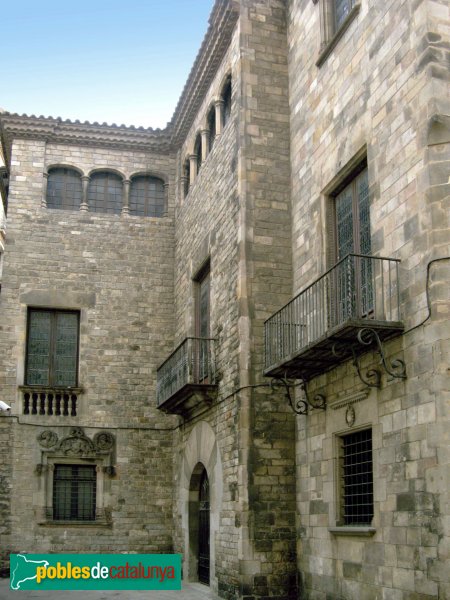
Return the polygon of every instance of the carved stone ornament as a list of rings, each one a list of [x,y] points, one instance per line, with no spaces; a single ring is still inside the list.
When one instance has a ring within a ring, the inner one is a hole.
[[[102,452],[109,451],[113,448],[114,444],[114,437],[110,433],[104,432],[100,432],[95,435],[93,439],[96,450]]]
[[[58,437],[56,433],[52,431],[48,430],[43,430],[37,437],[39,444],[45,448],[50,448],[54,447],[57,443],[58,441]]]
[[[85,436],[84,431],[79,426],[71,428],[69,436],[63,439],[59,444],[57,450],[65,455],[72,456],[95,455],[95,450],[93,442]]]
[[[346,411],[345,418],[346,422],[349,427],[351,427],[354,425],[356,418],[355,410],[352,404],[349,404]]]

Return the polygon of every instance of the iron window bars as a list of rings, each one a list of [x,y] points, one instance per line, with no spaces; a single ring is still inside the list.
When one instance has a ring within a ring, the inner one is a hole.
[[[340,437],[339,460],[340,508],[340,525],[370,525],[374,515],[373,500],[373,467],[372,444],[372,430],[368,429],[348,434]]]

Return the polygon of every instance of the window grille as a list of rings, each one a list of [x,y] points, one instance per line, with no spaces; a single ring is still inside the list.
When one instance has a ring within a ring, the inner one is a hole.
[[[341,495],[341,525],[370,525],[374,513],[373,506],[373,470],[372,447],[372,429],[368,429],[340,437],[340,473]]]
[[[122,209],[122,191],[123,187],[121,177],[114,173],[108,172],[98,172],[91,175],[88,190],[88,201],[89,211],[94,212],[116,214],[120,214]]]
[[[96,497],[96,466],[86,465],[73,465],[57,464],[54,466],[53,489],[53,520],[67,520],[90,521],[95,520]]]
[[[163,217],[166,212],[164,182],[158,178],[146,176],[139,176],[132,179],[130,189],[130,198],[129,202],[130,214],[138,216],[159,217]]]
[[[56,168],[51,170],[48,175],[46,202],[47,208],[69,210],[79,210],[82,198],[82,187],[80,174],[73,169],[63,168]]]

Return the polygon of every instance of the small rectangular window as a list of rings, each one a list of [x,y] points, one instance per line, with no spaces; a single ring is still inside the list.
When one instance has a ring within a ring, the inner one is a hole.
[[[339,474],[340,496],[340,525],[370,525],[374,515],[373,498],[373,468],[372,445],[372,429],[368,429],[339,437]]]
[[[86,465],[54,464],[53,489],[53,520],[67,520],[90,521],[95,520],[96,502],[96,466]]]
[[[75,311],[46,310],[38,309],[29,309],[28,316],[28,328],[26,362],[26,371],[25,384],[30,385],[35,385],[61,387],[77,387],[79,332],[79,312]]]

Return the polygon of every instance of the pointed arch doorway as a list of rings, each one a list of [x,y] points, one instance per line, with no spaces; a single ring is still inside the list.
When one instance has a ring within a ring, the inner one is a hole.
[[[198,553],[198,574],[199,582],[209,585],[210,579],[210,504],[209,481],[206,469],[204,468],[200,479],[199,502],[199,530]]]
[[[196,580],[206,585],[210,585],[210,485],[207,471],[202,463],[198,463],[192,473],[190,485],[189,518],[189,534],[190,560],[191,566],[190,571],[192,579]]]

